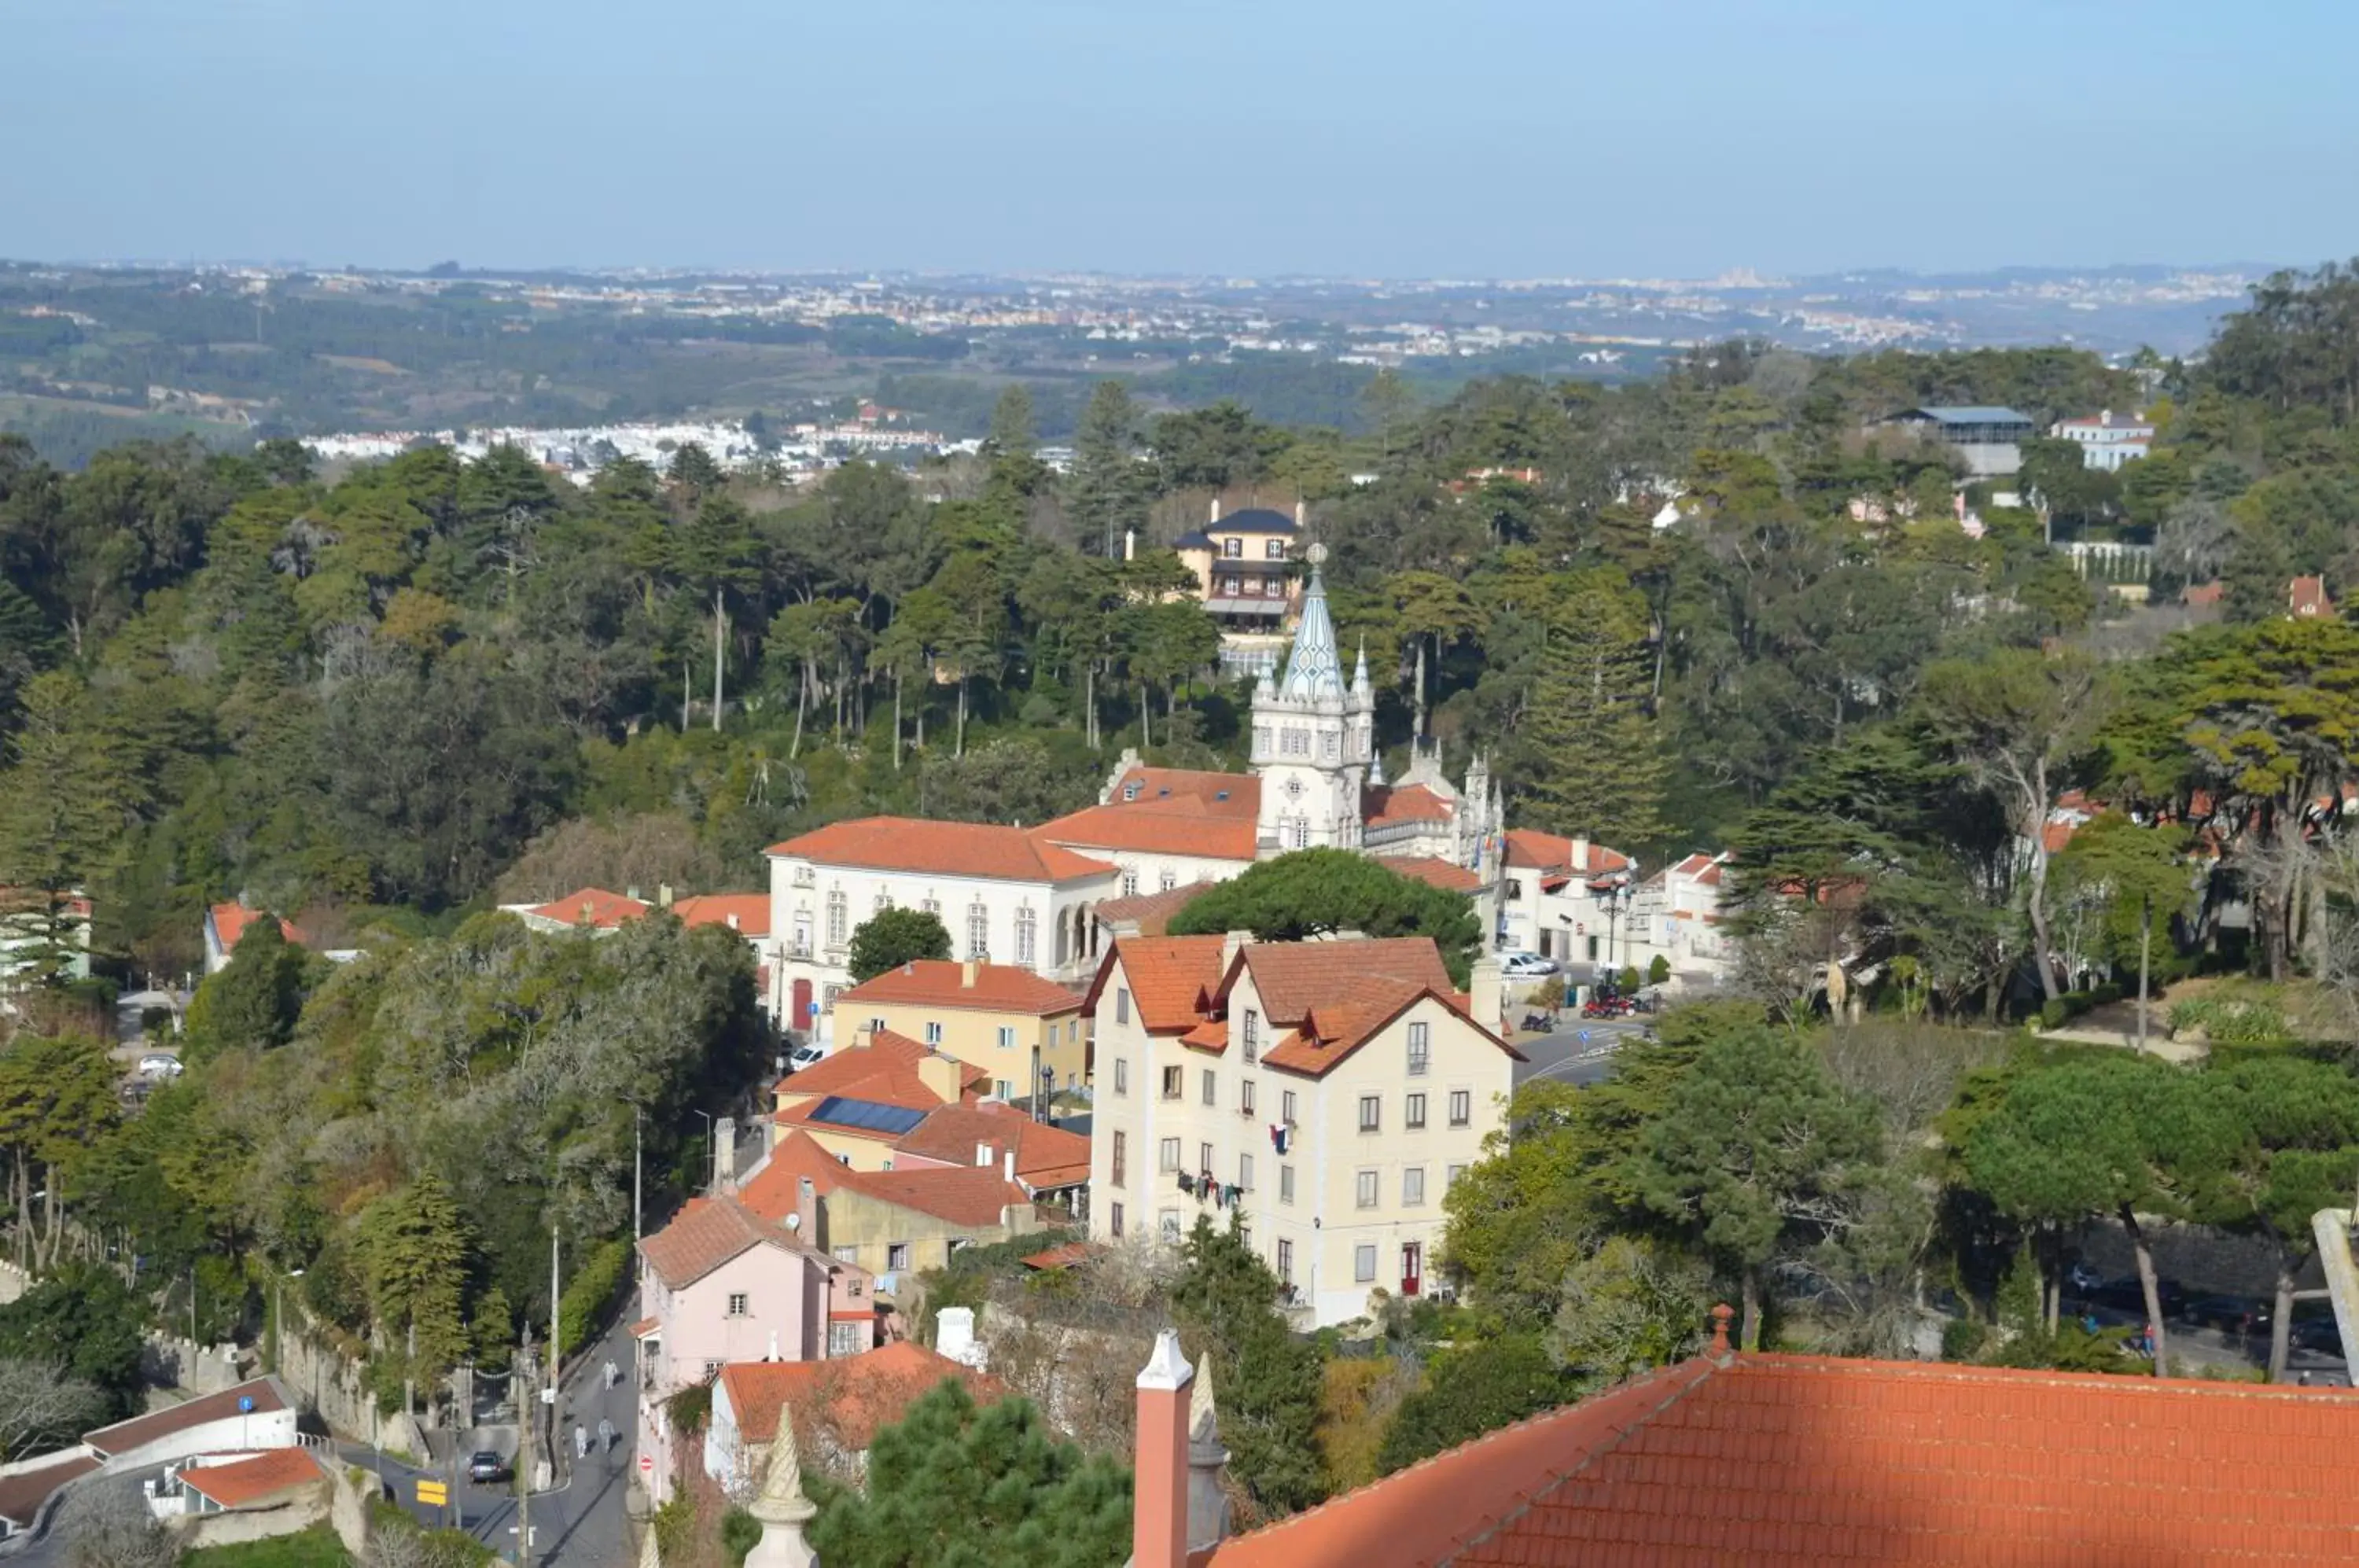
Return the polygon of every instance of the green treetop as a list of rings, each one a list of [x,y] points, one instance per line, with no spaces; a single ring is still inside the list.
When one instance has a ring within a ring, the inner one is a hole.
[[[847,962],[848,972],[855,985],[914,960],[948,960],[951,955],[951,937],[939,916],[922,909],[894,908],[878,911],[853,931]]]
[[[1367,857],[1343,849],[1315,848],[1291,852],[1256,865],[1242,875],[1206,889],[1171,918],[1168,929],[1174,935],[1248,931],[1263,942],[1298,941],[1351,931],[1373,937],[1425,936],[1434,939],[1454,983],[1463,987],[1481,943],[1481,926],[1467,898],[1394,871]]]

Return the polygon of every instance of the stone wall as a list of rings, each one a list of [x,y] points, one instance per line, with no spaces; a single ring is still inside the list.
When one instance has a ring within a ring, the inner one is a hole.
[[[284,1504],[266,1508],[202,1514],[186,1514],[166,1520],[167,1528],[188,1548],[193,1549],[251,1541],[292,1534],[332,1517],[332,1485],[325,1479]]]

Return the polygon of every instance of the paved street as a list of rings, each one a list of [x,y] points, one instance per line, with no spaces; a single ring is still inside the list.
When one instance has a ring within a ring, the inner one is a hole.
[[[1608,1020],[1582,1020],[1568,1013],[1564,1026],[1554,1033],[1516,1042],[1516,1048],[1530,1060],[1516,1066],[1514,1079],[1516,1088],[1538,1080],[1553,1080],[1584,1086],[1603,1080],[1611,1071],[1613,1053],[1625,1039],[1639,1033],[1650,1024],[1651,1017],[1642,1016]]]

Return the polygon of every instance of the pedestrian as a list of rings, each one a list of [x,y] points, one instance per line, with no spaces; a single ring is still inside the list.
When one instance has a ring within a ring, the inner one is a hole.
[[[616,1385],[619,1376],[618,1369],[615,1363],[610,1358],[603,1365],[604,1387],[611,1388]]]
[[[578,1458],[586,1458],[588,1451],[588,1438],[586,1429],[578,1421],[573,1431]]]
[[[611,1420],[603,1418],[599,1422],[598,1434],[601,1453],[610,1452],[614,1444],[614,1429]]]

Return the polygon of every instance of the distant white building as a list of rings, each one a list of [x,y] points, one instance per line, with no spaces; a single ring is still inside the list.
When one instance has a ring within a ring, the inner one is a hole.
[[[2148,455],[2156,430],[2154,423],[2139,415],[2105,409],[2096,416],[2061,419],[2050,428],[2052,438],[2072,441],[2082,447],[2084,467],[2115,473],[2127,462]]]

